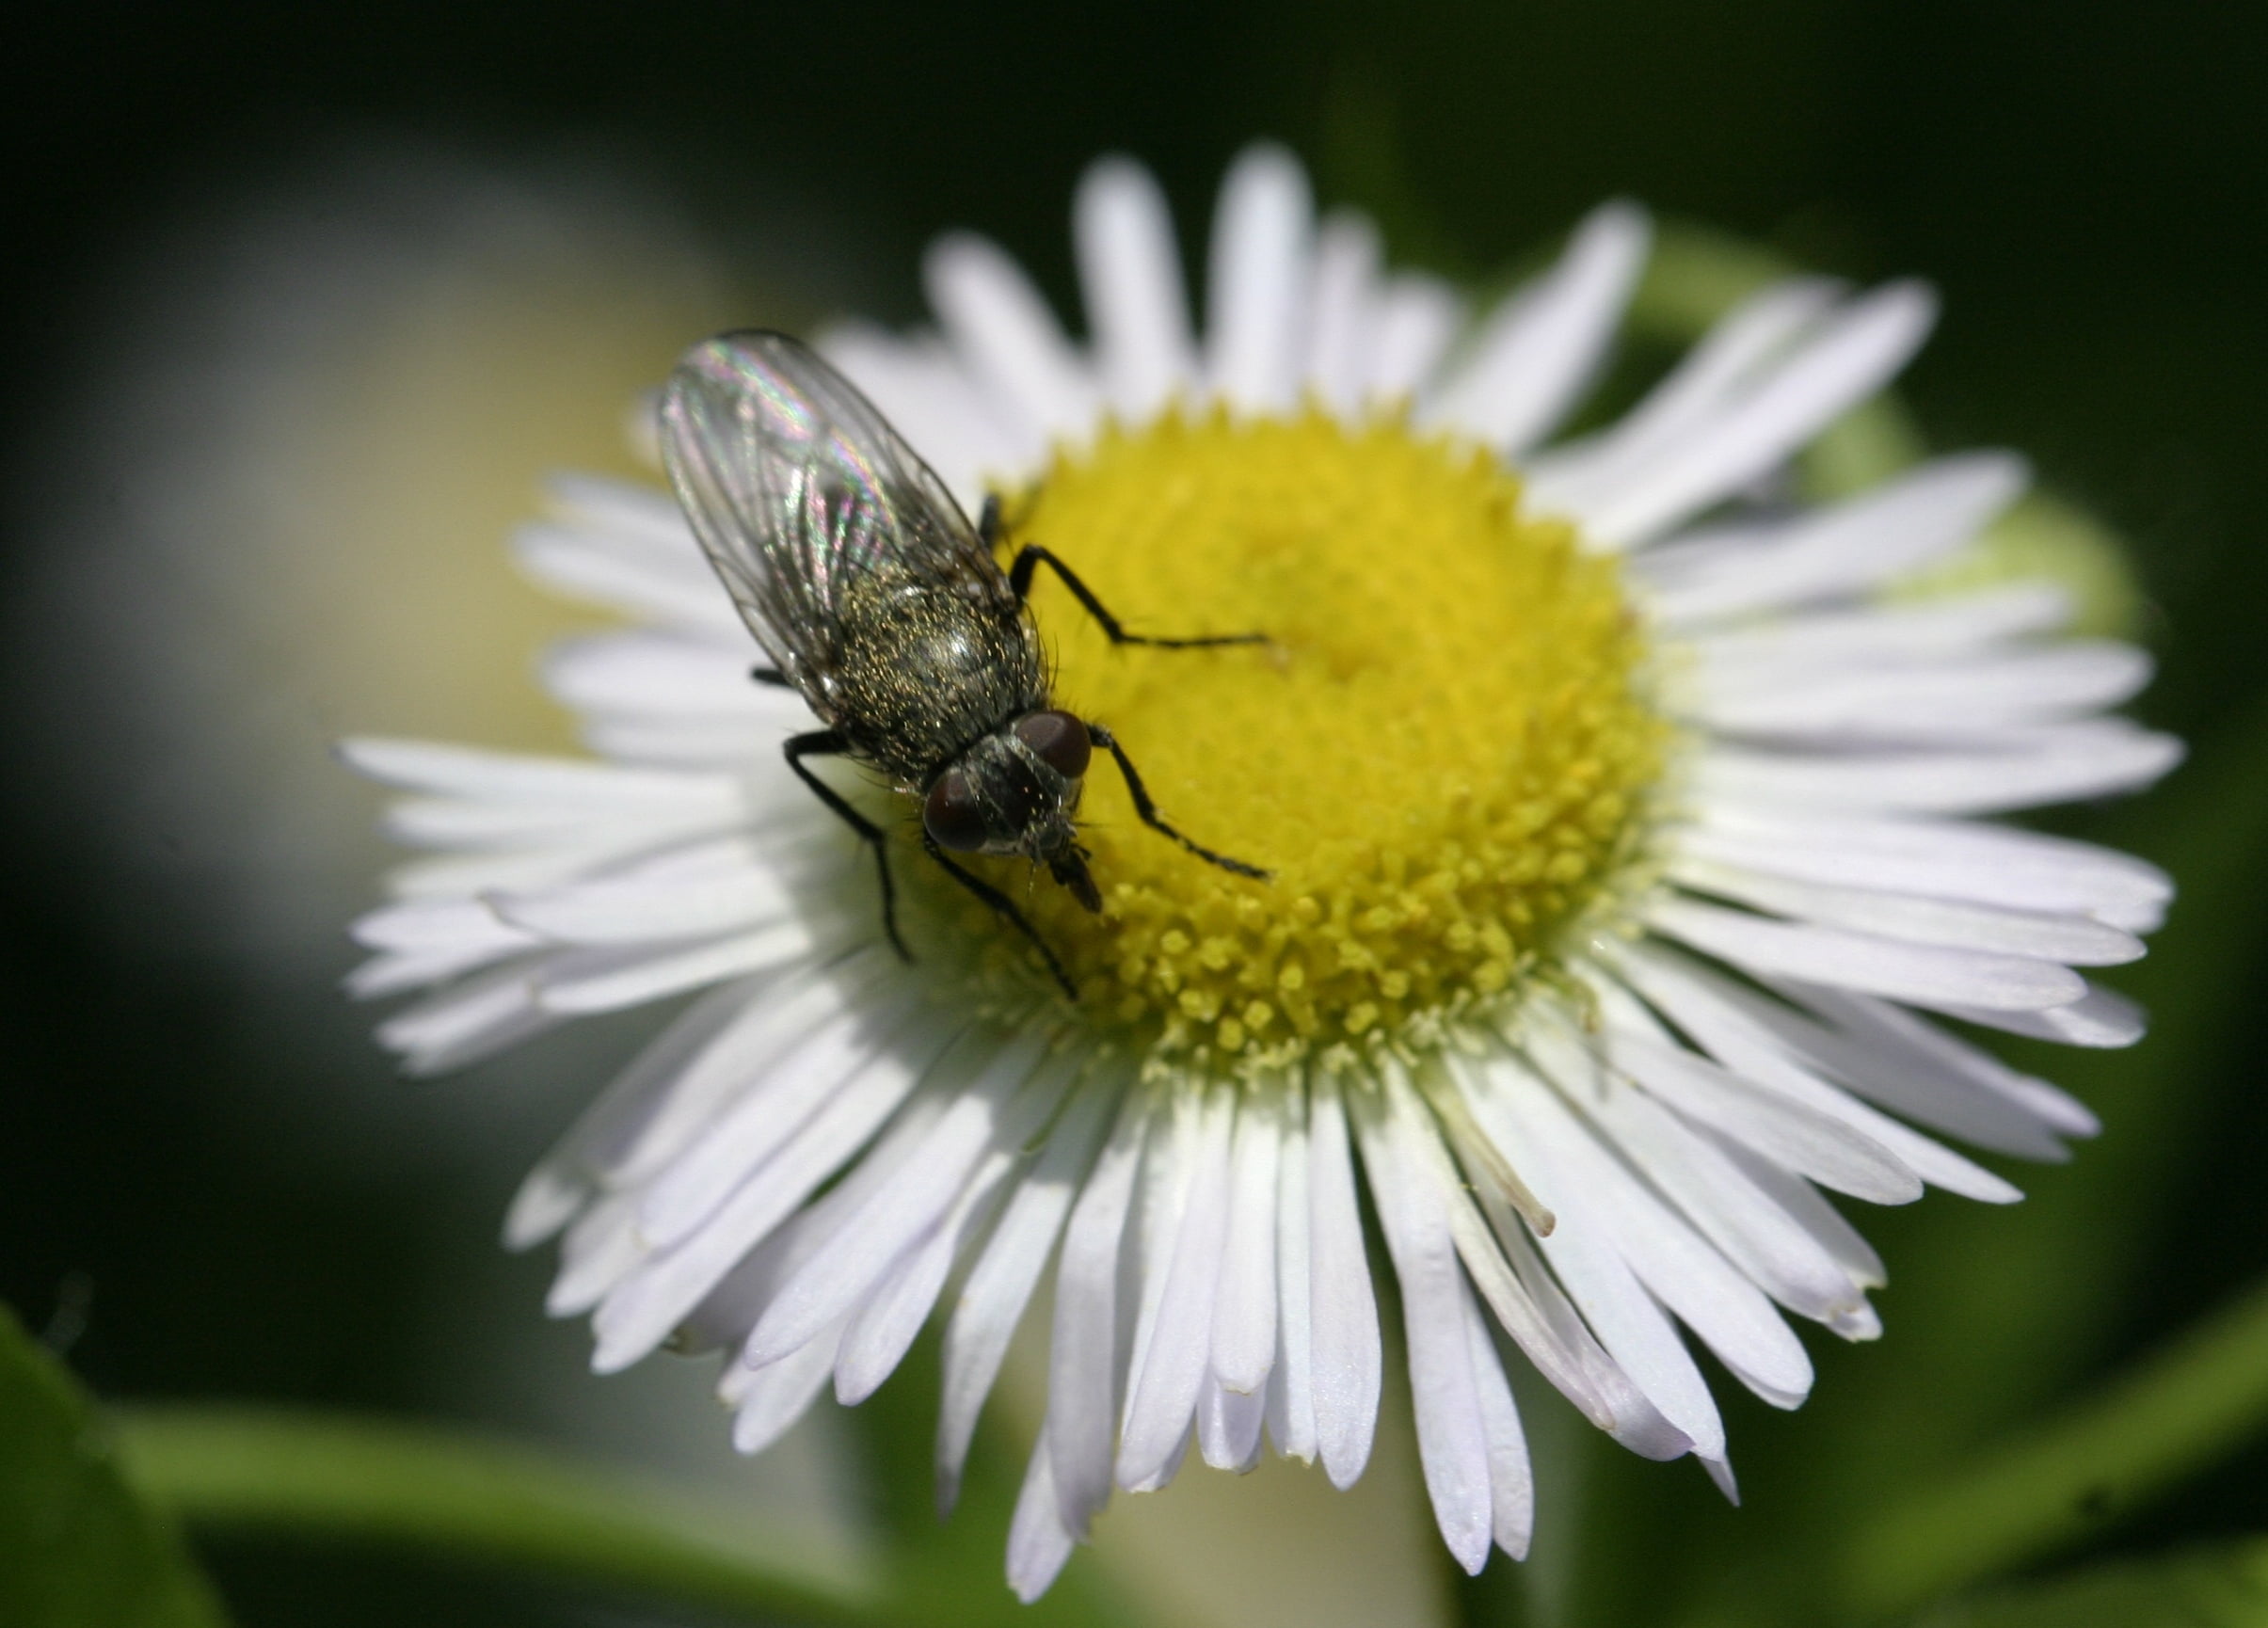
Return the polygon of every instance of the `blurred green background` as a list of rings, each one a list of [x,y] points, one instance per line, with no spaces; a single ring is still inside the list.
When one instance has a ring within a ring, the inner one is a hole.
[[[982,1496],[940,1535],[926,1515],[929,1378],[910,1372],[863,1413],[815,1420],[767,1466],[730,1465],[691,1365],[602,1382],[582,1377],[583,1332],[541,1320],[545,1261],[501,1257],[493,1235],[515,1177],[646,1026],[590,1027],[455,1081],[398,1081],[334,985],[354,956],[338,928],[375,890],[374,802],[322,750],[343,730],[417,729],[538,747],[566,739],[527,678],[535,641],[575,621],[511,583],[499,544],[548,467],[617,467],[622,407],[692,336],[736,321],[918,315],[919,247],[954,224],[993,233],[1072,311],[1067,197],[1094,154],[1121,148],[1155,167],[1194,244],[1226,159],[1255,135],[1285,139],[1312,166],[1320,201],[1370,209],[1398,258],[1482,282],[1616,193],[1856,279],[1918,272],[1944,291],[1947,318],[1903,391],[1934,445],[2009,444],[2130,542],[2162,675],[2138,710],[2193,742],[2192,762],[2149,800],[2054,819],[2175,869],[2185,894],[2149,960],[2115,981],[2153,1006],[2159,1030],[2135,1052],[2024,1057],[2098,1108],[2107,1133],[2067,1168],[2009,1172],[2034,1196],[2012,1213],[1945,1199],[1859,1219],[1891,1263],[1884,1342],[1854,1349],[1819,1340],[1816,1399],[1791,1417],[1722,1386],[1748,1506],[1727,1509],[1690,1470],[1631,1460],[1535,1401],[1542,1514],[1535,1561],[1453,1581],[1403,1473],[1398,1557],[1431,1619],[1565,1625],[1829,1620],[1802,1556],[2191,1324],[2264,1269],[2268,900],[2268,10],[2065,4],[1282,5],[79,5],[14,27],[0,109],[12,251],[0,263],[0,1295],[105,1398],[278,1400],[498,1426],[675,1476],[855,1571],[909,1543],[937,1556],[926,1620],[1014,1620],[996,1583],[1006,1508]],[[695,1620],[662,1604],[374,1551],[228,1540],[200,1551],[244,1624]],[[2105,1498],[2059,1566],[2268,1531],[2268,1448],[2256,1441],[2144,1508]],[[1075,1563],[1052,1619],[1189,1620],[1173,1539]],[[1260,1477],[1251,1532],[1217,1531],[1212,1566],[1297,1567],[1303,1496]],[[996,1483],[1020,1462],[1013,1426],[992,1448]]]

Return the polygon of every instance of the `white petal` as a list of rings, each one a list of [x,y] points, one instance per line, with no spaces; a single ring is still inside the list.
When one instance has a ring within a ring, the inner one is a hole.
[[[1943,1076],[1972,1089],[2003,1099],[2019,1113],[2065,1135],[2090,1137],[2100,1133],[2100,1123],[2084,1105],[2046,1082],[2018,1073],[1988,1053],[1958,1040],[1918,1016],[1888,1003],[1855,994],[1800,986],[1791,990],[1795,997],[1844,1030],[1846,1039],[1866,1049],[1865,1061],[1853,1065],[1872,1082],[1878,1081],[1884,1061],[1906,1077],[1921,1071]]]
[[[923,333],[898,336],[870,324],[854,321],[828,326],[817,335],[817,348],[864,391],[921,457],[941,476],[966,516],[978,514],[988,481],[1015,475],[1046,448],[1038,431],[1014,405],[1002,407],[937,335]]]
[[[1147,169],[1124,157],[1106,157],[1092,165],[1080,180],[1074,203],[1074,235],[1085,306],[1104,392],[1109,405],[1130,423],[1146,420],[1195,382],[1196,361],[1173,223],[1164,195]]]
[[[1769,1160],[1728,1143],[1726,1153],[1785,1213],[1799,1223],[1862,1288],[1880,1287],[1888,1282],[1886,1268],[1878,1254],[1861,1235],[1807,1181]]]
[[[642,815],[695,810],[729,816],[738,796],[733,782],[721,777],[641,771],[561,758],[498,752],[430,742],[359,736],[340,742],[340,756],[358,771],[391,786],[449,797],[521,804],[536,809],[563,806],[595,814],[624,813]]]
[[[1069,1558],[1078,1534],[1065,1527],[1061,1516],[1062,1496],[1054,1477],[1055,1456],[1046,1429],[1043,1428],[1030,1458],[1013,1517],[1007,1550],[1007,1579],[1021,1603],[1030,1604],[1046,1592]]]
[[[1471,1245],[1460,1228],[1460,1255],[1504,1326],[1545,1377],[1593,1423],[1632,1452],[1655,1460],[1672,1460],[1690,1451],[1692,1441],[1666,1419],[1599,1342],[1570,1298],[1538,1254],[1525,1222],[1468,1163],[1468,1186],[1482,1205],[1499,1260],[1512,1272],[1518,1293],[1510,1298],[1492,1282],[1499,1275],[1484,1269],[1492,1257]],[[1465,1103],[1490,1089],[1484,1066],[1461,1057],[1457,1090]],[[1508,1302],[1518,1308],[1518,1317],[1506,1313]],[[1541,1318],[1537,1333],[1523,1333]]]
[[[349,975],[345,986],[355,997],[367,998],[452,979],[539,946],[535,936],[501,921],[486,904],[472,900],[437,899],[400,902],[363,915],[350,928],[356,941],[386,952],[365,963]]]
[[[1779,464],[1849,407],[1872,395],[1905,365],[1935,321],[1935,296],[1919,284],[1899,282],[1872,292],[1826,322],[1731,409],[1715,415],[1667,449],[1617,490],[1577,512],[1589,538],[1613,547],[1643,542],[1737,490]]]
[[[533,981],[536,999],[545,1011],[564,1014],[581,1014],[618,1010],[727,979],[811,958],[821,942],[815,922],[791,917],[748,932],[674,948],[622,947],[571,950],[542,961]]]
[[[944,1339],[942,1396],[937,1438],[938,1502],[941,1509],[950,1508],[957,1496],[962,1471],[984,1399],[991,1391],[1011,1341],[1110,1122],[1119,1093],[1105,1081],[1090,1081],[1076,1089],[1061,1123],[1050,1132],[1036,1167],[1019,1186],[960,1292]]]
[[[517,1253],[557,1233],[579,1214],[593,1193],[591,1188],[546,1160],[529,1173],[514,1194],[503,1231],[504,1247]]]
[[[1516,1406],[1493,1338],[1468,1290],[1459,1285],[1481,1428],[1486,1441],[1491,1490],[1492,1533],[1495,1544],[1515,1559],[1526,1558],[1534,1524],[1534,1487],[1528,1454]]]
[[[965,1246],[988,1227],[1006,1195],[1006,1181],[1016,1160],[1014,1151],[996,1148],[976,1167],[944,1217],[875,1285],[845,1327],[834,1365],[837,1399],[850,1407],[868,1399],[897,1368],[923,1327]]]
[[[1778,1032],[1818,1068],[1853,1092],[1911,1119],[1997,1151],[2037,1159],[2061,1160],[2065,1152],[2033,1105],[2027,1085],[2067,1104],[2070,1100],[1956,1040],[1904,1009],[1867,996],[1781,980],[1771,987],[1828,1020],[1813,1024],[1792,1013],[1780,1018]]]
[[[518,1251],[539,1241],[563,1220],[541,1221],[557,1210],[559,1193],[590,1191],[599,1169],[660,1112],[686,1071],[732,1024],[763,998],[765,991],[759,981],[730,982],[705,995],[654,1039],[583,1113],[529,1174],[513,1204],[505,1230],[507,1246]]]
[[[1420,411],[1420,424],[1453,428],[1515,456],[1547,436],[1573,406],[1602,362],[1652,241],[1645,213],[1626,202],[1611,202],[1596,210],[1578,228],[1557,265],[1506,300],[1488,320],[1467,361]]]
[[[754,1373],[742,1389],[732,1432],[733,1446],[743,1454],[757,1454],[773,1444],[799,1420],[824,1386],[835,1358],[837,1331],[831,1331],[778,1363]]]
[[[1921,945],[1837,930],[1772,920],[1685,900],[1661,899],[1644,907],[1648,924],[1700,950],[1748,969],[1785,974],[1921,1003],[1954,1001],[2000,1010],[2035,1011],[2068,1003],[2084,993],[2084,981],[2064,966],[2035,959]]]
[[[1132,1298],[1132,1329],[1119,1355],[1123,1368],[1120,1430],[1124,1429],[1123,1411],[1139,1388],[1142,1365],[1150,1350],[1161,1309],[1198,1160],[1197,1154],[1205,1125],[1205,1093],[1185,1076],[1169,1090],[1157,1130],[1144,1150],[1127,1247],[1125,1281]]]
[[[1290,1104],[1278,1162],[1276,1238],[1278,1288],[1277,1349],[1270,1379],[1268,1427],[1279,1453],[1312,1463],[1318,1451],[1313,1370],[1310,1161],[1303,1093]]]
[[[396,903],[369,912],[353,921],[349,933],[357,943],[375,950],[462,950],[487,953],[499,949],[515,950],[532,948],[537,941],[532,935],[503,923],[486,904],[476,901],[452,900]]]
[[[643,849],[651,832],[645,824],[621,827],[604,839],[550,843],[535,847],[461,852],[395,867],[385,878],[388,893],[396,900],[420,901],[472,898],[493,890],[548,886]]]
[[[508,965],[431,994],[379,1024],[375,1034],[382,1046],[402,1055],[404,1070],[414,1075],[431,1075],[466,1065],[534,1036],[561,1020],[536,1004],[526,968]]]
[[[1637,570],[1650,614],[1664,626],[1675,628],[1806,603],[1862,590],[1923,567],[1957,550],[2021,494],[2030,478],[2024,461],[2005,453],[1972,452],[1933,459],[1851,498],[1785,519],[1734,523],[1679,538],[1641,557]]]
[[[1545,1136],[1565,1123],[1557,1116],[1544,1117],[1550,1091],[1513,1060],[1500,1058],[1465,1075],[1469,1100],[1477,1119],[1500,1149],[1545,1153],[1534,1162],[1531,1179],[1540,1199],[1551,1207],[1558,1224],[1539,1243],[1566,1292],[1620,1368],[1656,1410],[1705,1458],[1724,1456],[1722,1421],[1694,1362],[1660,1306],[1634,1274],[1605,1215],[1603,1194],[1552,1151]]]
[[[1437,1524],[1452,1555],[1468,1573],[1477,1573],[1485,1562],[1493,1535],[1488,1441],[1473,1369],[1463,1283],[1445,1207],[1423,1161],[1402,1151],[1410,1138],[1433,1135],[1429,1126],[1412,1123],[1418,1112],[1406,1088],[1390,1073],[1386,1082],[1387,1106],[1358,1116],[1368,1179],[1401,1291],[1412,1394],[1423,1472]]]
[[[1575,510],[1629,479],[1675,442],[1728,408],[1759,370],[1828,309],[1840,292],[1836,284],[1822,279],[1791,279],[1760,291],[1721,318],[1669,375],[1614,426],[1585,441],[1552,449],[1529,460],[1529,498],[1541,510]]]
[[[895,1174],[893,1152],[903,1153],[934,1122],[942,1099],[934,1091],[916,1100],[870,1157],[858,1163],[818,1198],[794,1213],[743,1256],[679,1325],[673,1339],[679,1346],[706,1335],[735,1351],[719,1379],[719,1394],[729,1402],[743,1395],[755,1377],[768,1370],[745,1361],[749,1333],[777,1294],[780,1285],[833,1237],[850,1215]],[[824,1349],[838,1352],[843,1328],[838,1325],[822,1334]]]
[[[2139,692],[2150,675],[2149,658],[2132,646],[2106,641],[2067,641],[2042,648],[1940,660],[1926,665],[1857,666],[1812,672],[1793,684],[1781,674],[1748,675],[1746,681],[1710,680],[1681,693],[1678,710],[1721,731],[1829,739],[1957,740],[2042,720],[2081,715],[2116,705]]]
[[[1823,926],[1916,942],[2083,966],[2120,965],[2139,958],[2145,951],[2141,941],[2121,930],[2083,916],[2012,911],[1993,906],[1775,877],[1705,859],[1680,857],[1669,866],[1669,876],[1686,887]]]
[[[1464,302],[1448,284],[1433,277],[1403,272],[1387,279],[1377,298],[1363,393],[1368,403],[1381,405],[1413,398],[1434,373],[1464,321]]]
[[[1210,1366],[1215,1377],[1231,1392],[1257,1396],[1264,1390],[1277,1345],[1276,1221],[1280,1137],[1280,1103],[1255,1093],[1249,1095],[1238,1112],[1231,1158],[1227,1227],[1212,1319]]]
[[[669,769],[722,769],[743,774],[759,765],[769,773],[779,761],[764,735],[752,735],[747,725],[697,714],[677,716],[586,711],[577,721],[577,734],[585,747],[598,755],[631,765]]]
[[[1612,1432],[1621,1427],[1613,1398],[1631,1389],[1604,1352],[1544,1271],[1525,1251],[1524,1237],[1501,1189],[1478,1163],[1478,1148],[1461,1140],[1458,1149],[1463,1175],[1434,1139],[1412,1138],[1404,1145],[1405,1155],[1418,1164],[1446,1209],[1449,1228],[1467,1271],[1503,1326],[1537,1367],[1593,1425]],[[1470,1135],[1485,1141],[1486,1133],[1476,1125]],[[1687,1445],[1680,1435],[1676,1452]]]
[[[1803,1316],[1832,1325],[1852,1317],[1865,1304],[1861,1287],[1811,1235],[1750,1182],[1712,1136],[1641,1093],[1608,1089],[1584,1104],[1585,1109],[1621,1152],[1733,1264],[1780,1303]],[[1613,1049],[1619,1057],[1630,1036],[1618,1034]],[[1909,1175],[1910,1196],[1919,1196],[1921,1182]]]
[[[1809,756],[1715,747],[1703,756],[1694,774],[1694,789],[1705,802],[1773,803],[1937,814],[1993,813],[2120,792],[2148,785],[2174,767],[2184,754],[2180,742],[2115,718],[2043,726],[2015,733],[2006,746],[1962,751],[1873,753],[1845,757]]]
[[[699,557],[678,558],[646,550],[630,550],[570,524],[537,522],[523,526],[511,537],[511,553],[521,568],[543,584],[567,596],[616,610],[640,620],[658,622],[722,639],[747,630],[731,600],[712,572]]]
[[[539,892],[492,894],[491,907],[500,919],[555,943],[592,946],[621,946],[708,935],[774,924],[792,911],[795,898],[776,867],[763,864],[749,844],[733,842],[727,850],[711,850],[715,862],[660,875],[647,867],[635,867]]]
[[[1808,682],[1818,675],[1856,664],[1906,662],[1922,665],[1992,646],[2018,635],[2052,631],[2068,623],[2073,612],[2071,596],[2059,586],[2033,582],[1916,604],[1843,606],[1793,613],[1760,622],[1734,622],[1685,636],[1704,677],[1751,686]]]
[[[1993,1173],[1829,1086],[1800,1061],[1800,1052],[1780,1039],[1780,1015],[1771,1003],[1706,968],[1657,947],[1635,947],[1610,950],[1605,956],[1652,1002],[1731,1072],[1841,1119],[1885,1147],[1928,1183],[1984,1202],[2009,1203],[2021,1197],[2018,1189]]]
[[[1175,1228],[1155,1318],[1132,1367],[1115,1474],[1118,1484],[1129,1491],[1147,1491],[1162,1485],[1176,1468],[1207,1369],[1213,1310],[1228,1217],[1230,1161],[1237,1089],[1223,1084],[1210,1092],[1190,1159],[1187,1195]]]
[[[1067,1051],[1049,1061],[1030,1078],[1002,1115],[986,1150],[949,1208],[923,1241],[906,1254],[868,1298],[846,1330],[836,1367],[838,1397],[847,1405],[863,1400],[894,1371],[922,1327],[949,1274],[975,1239],[982,1237],[1010,1193],[1014,1174],[1027,1161],[1029,1143],[1043,1133],[1086,1062],[1077,1051]],[[869,1222],[864,1212],[848,1224],[863,1229]]]
[[[846,1021],[875,1022],[857,1014],[902,1008],[918,993],[886,949],[872,946],[829,967],[799,966],[767,982],[743,982],[747,997],[737,1007],[711,1008],[708,997],[693,1012],[718,1014],[719,1026],[704,1039],[689,1029],[682,1043],[699,1049],[681,1053],[675,1027],[638,1059],[620,1088],[626,1094],[617,1109],[612,1090],[579,1134],[587,1167],[620,1189],[642,1185],[668,1167],[678,1166],[678,1179],[689,1179],[690,1168],[678,1163],[690,1152],[697,1158],[724,1157],[719,1141],[734,1141],[743,1133],[740,1126],[720,1125],[717,1117],[775,1079],[805,1039],[824,1027]],[[757,1109],[760,1118],[777,1126],[786,1112]]]
[[[547,1314],[555,1317],[580,1315],[591,1309],[645,1257],[634,1229],[634,1207],[626,1198],[603,1197],[584,1211],[562,1238],[558,1271],[544,1301]]]
[[[1215,1375],[1206,1376],[1195,1411],[1195,1434],[1202,1458],[1208,1466],[1242,1475],[1255,1467],[1259,1454],[1266,1407],[1264,1395],[1228,1390]]]
[[[882,1277],[934,1229],[955,1201],[1001,1125],[1011,1095],[1029,1078],[1052,1037],[1045,1030],[1026,1030],[980,1063],[974,1078],[946,1086],[952,1098],[908,1159],[905,1173],[854,1214],[784,1285],[750,1334],[747,1360],[759,1366],[776,1360],[859,1305]]]
[[[708,1294],[737,1261],[799,1206],[900,1108],[933,1052],[925,1046],[888,1049],[872,1057],[854,1076],[837,1081],[824,1106],[763,1166],[761,1180],[745,1180],[700,1227],[610,1292],[592,1319],[599,1345],[593,1360],[598,1372],[615,1372],[647,1353]],[[898,1151],[886,1144],[861,1159],[858,1173],[879,1178]],[[924,1114],[901,1115],[902,1142],[924,1126]]]
[[[924,258],[925,283],[931,303],[960,353],[1003,405],[1011,407],[1040,441],[1084,436],[1091,428],[1098,407],[1095,385],[1042,297],[1014,262],[996,246],[973,234],[955,231],[934,242]]]
[[[657,561],[673,561],[695,567],[706,567],[701,551],[675,498],[656,486],[585,473],[567,472],[551,474],[544,483],[550,509],[561,520],[630,556]]]
[[[1824,808],[1779,807],[1717,798],[1698,811],[1702,822],[1677,835],[1681,851],[1748,870],[1810,881],[2059,914],[2085,914],[2128,932],[2148,932],[2156,926],[2173,891],[2167,877],[2146,863],[2106,849],[2004,827],[1908,819],[1885,819]]]
[[[1122,1252],[1152,1111],[1148,1095],[1137,1088],[1129,1093],[1104,1151],[1080,1192],[1066,1227],[1057,1271],[1046,1419],[1041,1444],[1053,1457],[1046,1477],[1057,1495],[1056,1524],[1064,1531],[1080,1537],[1109,1498],[1126,1318],[1120,1293]]]
[[[2037,1012],[1995,1011],[1957,1002],[1946,1002],[1936,1009],[1976,1024],[2059,1043],[2097,1048],[2119,1048],[2137,1043],[2147,1030],[2147,1015],[2137,1004],[2112,991],[2089,984],[2082,998],[2068,1004]]]
[[[694,564],[703,563],[701,551],[673,495],[656,485],[583,472],[553,472],[543,481],[548,509],[555,518],[627,553],[649,559],[672,559]],[[659,391],[652,398],[658,410]]]
[[[1322,220],[1317,237],[1315,272],[1310,302],[1305,380],[1327,407],[1343,417],[1351,417],[1361,407],[1375,338],[1374,289],[1382,257],[1378,229],[1363,215],[1335,210]]]
[[[585,710],[706,715],[750,729],[810,727],[810,713],[795,692],[751,681],[750,673],[757,655],[745,636],[715,641],[643,630],[565,640],[549,648],[543,662],[544,680],[554,695],[570,707]]]
[[[1294,405],[1302,368],[1312,253],[1313,220],[1306,177],[1296,160],[1280,147],[1263,144],[1244,150],[1223,181],[1214,223],[1207,284],[1206,375],[1212,390],[1247,413],[1279,410]]]
[[[1589,1112],[1605,1083],[1596,1061],[1540,1029],[1529,1036],[1529,1056],[1558,1089],[1558,1094],[1532,1093],[1523,1100],[1527,1122],[1545,1141],[1554,1161],[1564,1160],[1571,1179],[1582,1181],[1628,1265],[1653,1295],[1683,1320],[1749,1388],[1775,1406],[1792,1409],[1808,1394],[1813,1372],[1801,1346],[1757,1286],[1606,1151]],[[1578,1103],[1592,1123],[1586,1125],[1572,1109]]]
[[[1661,1101],[1735,1141],[1820,1184],[1880,1204],[1903,1204],[1920,1197],[1923,1186],[1913,1172],[1886,1149],[1841,1121],[1746,1080],[1681,1047],[1618,1027],[1610,1037],[1610,1060]]]
[[[939,1028],[923,1008],[919,990],[908,980],[870,1000],[848,1002],[825,1014],[743,1080],[727,1109],[704,1125],[696,1141],[643,1184],[639,1215],[641,1230],[658,1247],[672,1247],[698,1228],[826,1109],[842,1084],[873,1066],[910,1082],[934,1064],[937,1084],[948,1083],[948,1072],[980,1045],[974,1036],[948,1061],[938,1061],[943,1049]],[[779,1354],[767,1351],[759,1364]]]
[[[1310,1080],[1309,1168],[1313,1397],[1318,1451],[1333,1485],[1344,1490],[1359,1478],[1371,1450],[1382,1382],[1382,1352],[1377,1310],[1357,1206],[1348,1130],[1338,1084],[1334,1077],[1318,1071]]]

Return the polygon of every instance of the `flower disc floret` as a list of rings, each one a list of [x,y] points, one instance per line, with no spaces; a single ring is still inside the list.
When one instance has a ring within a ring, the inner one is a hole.
[[[1107,762],[1090,772],[1080,814],[1106,904],[1100,917],[1004,861],[993,872],[1072,972],[1088,1019],[1133,1031],[1145,1050],[1200,1065],[1274,1064],[1318,1048],[1392,1034],[1415,1018],[1508,992],[1638,853],[1669,736],[1646,699],[1645,644],[1612,557],[1584,551],[1571,524],[1525,511],[1519,479],[1485,453],[1384,417],[1354,427],[1313,410],[1257,421],[1170,412],[1142,428],[1109,427],[1088,447],[1060,451],[1038,482],[1007,504],[1012,542],[1036,541],[1063,555],[1132,630],[1172,636],[1263,630],[1268,646],[1182,651],[1115,646],[1056,583],[1043,579],[1032,606],[1054,654],[1057,702],[1105,724],[1127,744],[1163,814],[1196,839],[1270,870],[1260,883],[1215,868],[1143,827]],[[987,911],[961,918],[997,942],[992,974],[1025,959]]]

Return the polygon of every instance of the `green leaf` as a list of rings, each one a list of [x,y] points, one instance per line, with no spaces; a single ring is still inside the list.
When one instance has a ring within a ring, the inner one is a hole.
[[[1994,1590],[1973,1600],[1937,1609],[1916,1623],[1913,1628],[2268,1628],[2268,1540],[2253,1539],[2236,1544],[2094,1567],[2026,1586]]]
[[[225,1616],[168,1523],[141,1501],[120,1474],[108,1428],[66,1368],[26,1334],[9,1310],[0,1306],[0,1620],[15,1628],[218,1628]]]

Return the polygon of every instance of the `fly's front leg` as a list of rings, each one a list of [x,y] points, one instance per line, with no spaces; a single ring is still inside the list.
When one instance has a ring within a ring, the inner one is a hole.
[[[1046,564],[1114,644],[1171,648],[1192,648],[1268,643],[1268,636],[1260,632],[1188,638],[1160,638],[1129,634],[1080,579],[1051,552],[1037,544],[1028,544],[1019,551],[1009,572],[1010,586],[1020,603],[1026,599],[1038,565]],[[997,525],[997,504],[989,499],[985,515]]]
[[[840,733],[831,729],[801,733],[785,741],[783,752],[789,765],[822,802],[848,824],[871,847],[877,863],[881,885],[883,921],[887,937],[901,958],[911,963],[913,959],[898,932],[894,910],[894,887],[887,857],[886,833],[804,764],[804,757],[845,756],[851,748]]]
[[[1086,726],[1091,741],[1110,751],[1118,767],[1139,817],[1151,828],[1171,838],[1194,854],[1231,872],[1263,881],[1271,879],[1271,872],[1222,854],[1196,843],[1162,819],[1122,744],[1110,730],[1091,721]]]
[[[1078,990],[1054,952],[1010,899],[1005,894],[952,860],[925,830],[922,838],[926,852],[953,878],[978,899],[1013,923],[1039,950],[1049,970],[1070,999],[1078,1000]]]

